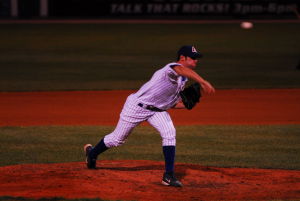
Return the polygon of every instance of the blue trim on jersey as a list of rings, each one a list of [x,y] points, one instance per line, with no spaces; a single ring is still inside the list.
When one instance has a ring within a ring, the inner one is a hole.
[[[173,69],[175,66],[179,66],[179,64],[173,64],[175,65],[171,65],[169,66]]]
[[[172,69],[177,66],[180,66],[182,64],[175,64],[168,66],[172,68]],[[186,81],[187,79],[188,78],[184,76],[180,76],[182,77],[182,81]]]

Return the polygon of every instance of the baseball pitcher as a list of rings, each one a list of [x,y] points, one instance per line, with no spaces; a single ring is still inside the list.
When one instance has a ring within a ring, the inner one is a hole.
[[[88,169],[95,169],[98,155],[110,148],[122,145],[134,128],[144,121],[148,121],[160,134],[162,139],[162,148],[165,161],[165,171],[162,178],[162,184],[169,186],[182,187],[183,185],[175,176],[174,170],[176,139],[176,131],[170,116],[167,110],[174,108],[184,109],[182,108],[192,109],[201,97],[200,86],[205,93],[210,94],[215,92],[214,87],[207,81],[194,71],[196,67],[198,60],[203,55],[196,51],[195,46],[185,45],[180,48],[177,53],[177,61],[168,64],[154,73],[151,79],[147,82],[135,93],[129,95],[124,105],[117,125],[114,131],[106,136],[94,147],[90,144],[84,145],[84,149],[86,156],[86,161]],[[187,88],[184,86],[189,78],[197,83]]]

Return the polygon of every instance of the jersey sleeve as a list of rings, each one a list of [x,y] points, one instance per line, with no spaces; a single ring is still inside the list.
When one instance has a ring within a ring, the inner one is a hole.
[[[177,83],[178,78],[179,76],[173,68],[176,66],[178,66],[178,64],[172,64],[174,65],[170,65],[168,69],[167,67],[166,74],[167,78],[173,83]]]

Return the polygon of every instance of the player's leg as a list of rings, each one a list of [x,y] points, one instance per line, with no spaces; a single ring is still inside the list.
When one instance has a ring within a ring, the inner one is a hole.
[[[156,112],[152,117],[148,119],[148,121],[153,127],[157,129],[160,134],[162,138],[162,142],[163,152],[165,160],[165,172],[164,174],[162,183],[166,185],[169,185],[178,187],[182,187],[182,186],[181,182],[176,179],[174,173],[175,156],[176,148],[176,130],[171,119],[169,114],[166,112]]]
[[[125,141],[129,135],[136,126],[140,124],[140,122],[133,123],[131,122],[126,121],[120,118],[118,123],[114,131],[111,133],[105,136],[103,140],[107,148],[116,147],[121,145],[125,143]]]
[[[87,163],[88,168],[93,169],[96,167],[96,162],[97,156],[105,151],[110,148],[122,145],[126,139],[133,129],[135,127],[141,122],[147,119],[151,115],[150,111],[143,111],[146,110],[138,106],[137,101],[131,94],[127,99],[123,107],[118,124],[113,132],[107,135],[102,139],[99,142],[94,148],[91,144],[85,145],[84,149],[86,153]]]
[[[93,148],[90,144],[85,146],[85,149],[87,157],[87,168],[92,169],[96,168],[96,162],[98,155],[102,153],[108,149],[112,147],[116,147],[122,145],[133,129],[135,127],[140,123],[133,123],[125,121],[120,118],[118,123],[114,131],[106,136],[100,140],[98,144],[94,147]]]

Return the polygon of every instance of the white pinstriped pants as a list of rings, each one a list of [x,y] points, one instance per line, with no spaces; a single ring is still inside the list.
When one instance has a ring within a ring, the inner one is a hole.
[[[162,138],[162,146],[176,146],[176,130],[170,117],[169,113],[165,111],[161,112],[156,112],[148,110],[138,106],[139,101],[135,99],[133,95],[130,95],[124,105],[122,112],[121,112],[119,121],[114,131],[104,137],[104,141],[105,145],[109,148],[119,146],[123,144],[134,128],[144,121],[148,121],[160,134]]]

